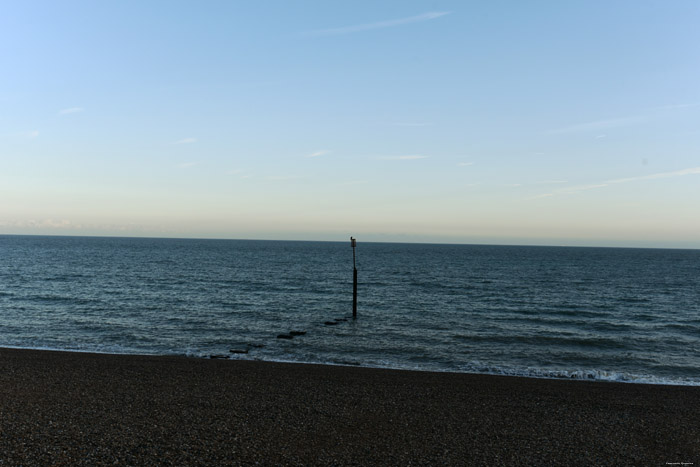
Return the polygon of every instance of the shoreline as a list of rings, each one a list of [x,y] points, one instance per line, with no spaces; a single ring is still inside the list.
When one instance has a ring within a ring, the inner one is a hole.
[[[191,355],[179,354],[117,353],[106,351],[102,352],[94,350],[84,350],[3,346],[0,345],[0,349],[28,351],[87,354],[102,355],[148,357],[160,357],[211,360],[238,361],[245,361],[267,363],[275,363],[297,365],[311,365],[337,367],[362,368],[380,370],[446,374],[507,377],[512,378],[521,378],[541,380],[613,383],[638,385],[692,387],[700,387],[700,381],[690,381],[673,379],[654,376],[630,374],[634,379],[609,379],[593,377],[581,377],[574,375],[551,376],[545,375],[509,373],[505,372],[500,373],[472,372],[451,370],[379,366],[365,365],[357,363],[323,362],[306,362],[278,359],[235,358],[236,352],[229,354]],[[607,373],[615,375],[621,373],[604,371]],[[602,371],[604,370],[579,370],[583,372],[588,371]],[[545,372],[555,370],[541,370]]]
[[[134,465],[246,465],[257,463],[279,465],[435,464],[520,465],[545,463],[662,465],[675,462],[700,464],[700,391],[698,387],[398,370],[347,366],[208,359],[173,356],[125,355],[0,348],[0,460],[9,464],[100,465],[115,462]]]

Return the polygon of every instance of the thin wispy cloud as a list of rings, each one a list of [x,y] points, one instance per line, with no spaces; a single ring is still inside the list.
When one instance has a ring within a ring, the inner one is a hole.
[[[449,14],[451,12],[428,12],[415,16],[383,21],[353,25],[342,27],[317,30],[304,32],[308,36],[318,36],[339,35],[348,34],[371,30],[381,29],[433,20]]]
[[[340,183],[338,186],[347,186],[362,185],[367,184],[370,182],[367,180],[355,180],[353,181],[349,181]]]
[[[573,186],[553,191],[553,192],[538,194],[527,199],[529,200],[533,200],[556,196],[559,195],[571,195],[586,191],[604,187],[609,186],[603,182],[599,184],[581,185]]]
[[[433,126],[434,124],[430,122],[394,122],[389,124],[392,126],[405,127],[424,127]]]
[[[667,105],[659,107],[659,109],[669,110],[672,109],[680,109],[685,108],[700,107],[700,103],[683,103],[681,104],[675,104]]]
[[[429,156],[419,155],[401,155],[399,156],[380,156],[379,159],[382,160],[413,160],[424,159],[428,157]]]
[[[566,194],[573,194],[581,192],[595,189],[602,188],[609,186],[609,183],[605,182],[601,183],[575,186],[559,190],[559,193]]]
[[[315,152],[314,152],[305,156],[305,157],[309,158],[313,158],[320,157],[327,155],[331,153],[331,151],[327,150],[320,150]]]
[[[121,224],[83,223],[76,223],[70,220],[64,219],[45,219],[37,220],[35,219],[24,220],[0,221],[0,227],[21,228],[32,228],[66,230],[110,231],[131,232],[135,231],[146,232],[155,232],[159,230],[144,226],[135,223]]]
[[[174,142],[173,144],[178,144],[176,145],[183,144],[191,144],[196,142],[198,141],[194,138],[190,138],[185,138]]]
[[[598,183],[584,185],[580,185],[568,187],[548,193],[541,194],[529,199],[537,199],[559,195],[572,195],[591,190],[607,187],[612,185],[668,178],[679,177],[690,175],[700,175],[700,167],[694,167],[676,171],[657,173],[648,175],[609,180]]]
[[[15,139],[19,138],[24,139],[33,139],[39,136],[39,130],[32,130],[30,131],[24,131],[16,133],[10,133],[0,134],[0,138],[8,138]]]
[[[597,131],[634,125],[643,123],[648,121],[652,118],[647,115],[638,115],[618,118],[594,121],[576,124],[548,131],[547,134],[561,134]]]
[[[251,81],[245,82],[233,83],[232,86],[243,88],[253,88],[271,86],[279,85],[285,82],[282,80],[263,80],[261,81]]]
[[[73,107],[69,108],[63,109],[59,111],[59,115],[65,115],[83,112],[85,109],[81,107]]]
[[[644,176],[633,177],[620,179],[610,180],[604,183],[613,184],[641,181],[684,176],[689,175],[700,174],[700,167],[694,167],[671,172],[658,173]]]
[[[527,199],[532,200],[562,195],[572,195],[591,190],[606,187],[608,186],[608,183],[596,183],[598,184],[577,185],[564,188],[552,191],[553,192],[539,194]]]
[[[563,180],[543,180],[545,181],[536,182],[536,184],[542,185],[555,184],[561,184],[568,183],[567,181]]]
[[[62,219],[58,220],[50,219],[43,219],[41,220],[32,219],[28,220],[17,220],[0,222],[0,227],[39,228],[64,229],[69,228],[81,228],[81,224],[73,224],[70,220]]]
[[[266,180],[275,182],[288,181],[295,180],[303,178],[302,176],[294,175],[275,175],[273,176],[268,176],[267,175]]]
[[[576,124],[547,131],[546,134],[560,134],[586,132],[599,132],[595,139],[605,138],[607,135],[601,132],[604,130],[642,124],[664,117],[664,110],[673,110],[697,107],[700,107],[700,103],[682,103],[662,106],[646,109],[643,114],[609,119],[604,119]]]
[[[177,165],[176,167],[180,169],[185,169],[190,168],[197,165],[197,163],[195,162],[185,162]]]

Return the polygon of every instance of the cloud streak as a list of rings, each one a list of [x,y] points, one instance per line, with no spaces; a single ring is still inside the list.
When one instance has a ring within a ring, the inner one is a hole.
[[[81,224],[74,224],[70,221],[65,219],[58,220],[50,219],[39,220],[31,219],[29,220],[5,221],[0,223],[0,227],[21,228],[45,228],[56,229],[77,228],[81,228]]]
[[[694,167],[675,171],[659,173],[641,176],[616,179],[609,180],[598,183],[583,185],[579,185],[560,189],[549,193],[545,193],[535,196],[529,199],[538,199],[560,195],[568,195],[577,194],[586,191],[607,187],[613,185],[652,180],[679,177],[690,175],[700,175],[700,167]]]
[[[636,116],[631,116],[612,119],[600,120],[576,124],[548,131],[547,134],[562,134],[577,133],[593,131],[599,131],[607,129],[629,126],[646,122],[650,120],[651,116],[641,115]]]
[[[331,153],[331,151],[327,150],[320,150],[305,156],[308,158],[314,158],[323,156],[327,155]]]
[[[546,180],[537,182],[535,183],[541,185],[558,184],[563,184],[568,182],[565,180]]]
[[[394,122],[389,124],[392,126],[403,127],[427,127],[435,125],[431,122]]]
[[[450,14],[450,12],[428,12],[415,16],[377,22],[354,25],[342,27],[317,30],[305,32],[305,35],[312,36],[322,36],[341,35],[354,33],[371,30],[382,29],[420,22],[428,21]]]
[[[700,106],[700,103],[685,103],[683,104],[675,104],[667,105],[659,107],[659,109],[667,110],[678,109],[687,108],[691,108]]]
[[[23,131],[18,133],[12,133],[0,134],[0,138],[4,139],[5,138],[10,138],[14,139],[18,138],[25,139],[35,139],[39,137],[40,133],[38,130],[31,130],[27,131]]]
[[[197,140],[194,138],[190,138],[192,137],[188,138],[185,138],[174,142],[173,144],[179,145],[180,144],[191,144],[196,142]]]
[[[380,156],[379,159],[382,160],[413,160],[424,159],[428,157],[429,156],[419,155],[402,155],[400,156]]]
[[[694,167],[671,172],[667,172],[635,177],[625,178],[620,179],[610,180],[604,183],[611,184],[615,184],[658,179],[676,177],[696,174],[700,174],[700,167]]]
[[[73,107],[69,108],[63,109],[59,111],[59,115],[65,115],[83,112],[85,109],[81,107]]]
[[[271,175],[273,176],[268,176],[264,178],[268,181],[275,182],[280,182],[297,180],[305,177],[298,175]]]
[[[645,114],[598,120],[571,125],[564,127],[550,130],[545,133],[550,134],[563,134],[589,132],[595,131],[600,133],[604,130],[641,124],[658,119],[663,117],[665,111],[699,107],[700,103],[682,103],[678,104],[667,105],[648,109]],[[595,139],[605,138],[606,134],[598,134]]]

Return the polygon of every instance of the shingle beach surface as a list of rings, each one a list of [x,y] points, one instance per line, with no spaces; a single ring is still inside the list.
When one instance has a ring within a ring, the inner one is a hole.
[[[553,380],[446,373],[434,373],[349,367],[167,357],[110,355],[24,350],[0,349],[0,465],[387,465],[662,465],[700,464],[700,388],[692,387]]]

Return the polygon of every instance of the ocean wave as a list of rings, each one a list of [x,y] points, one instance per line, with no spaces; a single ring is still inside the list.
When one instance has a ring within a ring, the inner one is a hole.
[[[498,375],[550,379],[561,379],[587,381],[595,381],[663,385],[700,386],[700,379],[675,378],[636,374],[624,372],[593,369],[571,369],[573,370],[557,369],[527,368],[523,369],[503,368],[493,367],[486,371],[481,371],[477,373]],[[472,371],[465,371],[471,374]]]
[[[700,378],[664,377],[637,374],[619,371],[614,371],[595,369],[572,369],[520,368],[503,367],[476,363],[458,369],[452,368],[436,368],[429,364],[423,365],[405,365],[387,361],[362,362],[358,360],[332,359],[317,359],[303,360],[292,358],[264,358],[253,354],[241,355],[234,354],[229,357],[233,360],[246,360],[267,361],[281,363],[315,364],[337,366],[348,366],[396,370],[433,372],[442,373],[455,373],[548,379],[608,382],[660,385],[691,386],[700,386]]]
[[[232,353],[228,355],[224,353],[215,355],[234,360],[265,361],[269,362],[361,367],[382,369],[444,373],[456,373],[563,380],[611,382],[639,384],[687,386],[700,386],[700,378],[663,377],[597,369],[553,369],[529,367],[525,368],[505,367],[477,362],[458,368],[435,367],[429,363],[418,365],[408,365],[386,360],[363,361],[359,359],[336,358],[324,359],[301,359],[290,356],[284,358],[258,354],[252,352],[247,354]],[[119,355],[178,356],[194,358],[210,358],[215,354],[198,349],[187,349],[183,351],[161,352],[152,352],[129,349],[116,345],[85,346],[80,348],[62,348],[51,346],[0,345],[0,347],[14,349],[87,353]]]

